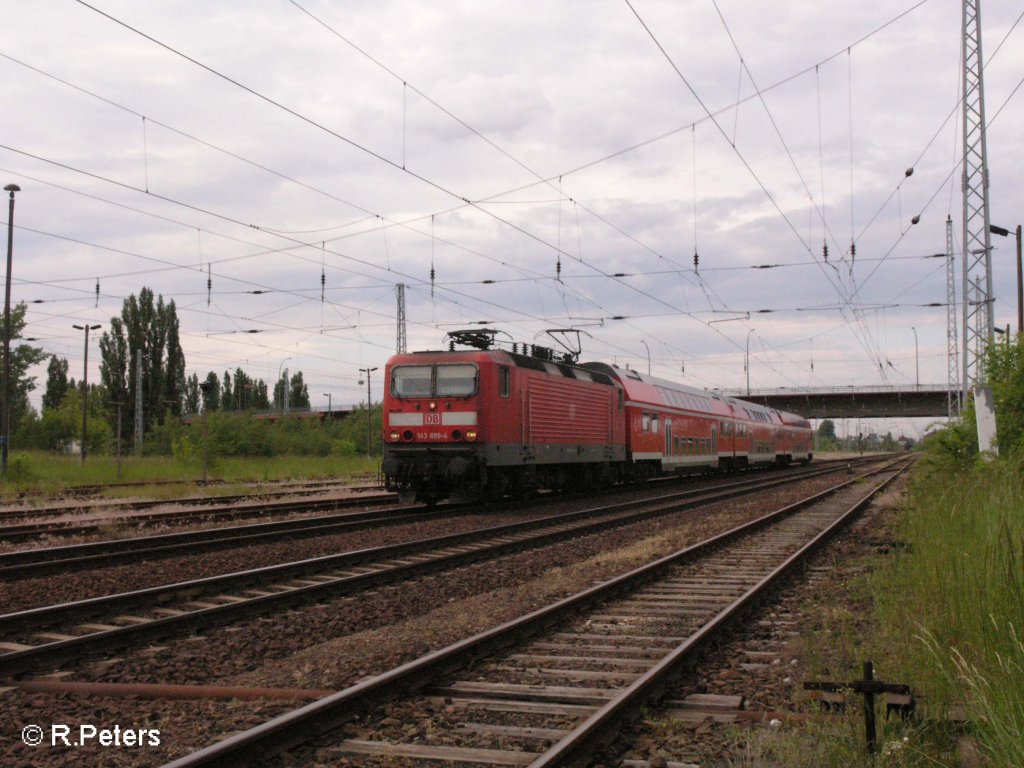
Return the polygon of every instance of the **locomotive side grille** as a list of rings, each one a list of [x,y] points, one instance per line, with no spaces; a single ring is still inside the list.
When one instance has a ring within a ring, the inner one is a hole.
[[[608,392],[600,390],[585,389],[571,383],[551,378],[537,378],[531,380],[529,386],[529,431],[532,442],[553,443],[589,443],[606,441],[609,429]]]

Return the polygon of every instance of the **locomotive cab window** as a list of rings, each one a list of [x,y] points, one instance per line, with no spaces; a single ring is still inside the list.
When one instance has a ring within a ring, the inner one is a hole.
[[[432,366],[397,366],[392,370],[391,381],[391,391],[396,397],[403,398],[447,397],[463,397],[475,394],[477,387],[477,366],[470,364],[455,364]]]
[[[398,366],[393,369],[392,373],[391,390],[394,395],[401,398],[424,397],[429,397],[431,392],[432,366]]]
[[[450,396],[469,396],[475,394],[477,383],[477,369],[475,365],[457,364],[455,365],[438,365],[436,371],[436,393],[437,397]]]

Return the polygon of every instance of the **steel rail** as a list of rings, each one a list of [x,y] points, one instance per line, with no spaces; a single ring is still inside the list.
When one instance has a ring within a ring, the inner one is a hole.
[[[521,617],[476,634],[381,674],[359,682],[349,688],[276,717],[260,725],[168,763],[164,768],[188,768],[247,765],[308,741],[336,728],[374,707],[396,698],[404,692],[414,692],[434,682],[437,678],[504,650],[576,614],[607,601],[655,578],[669,568],[692,561],[811,506],[871,475],[886,471],[898,461],[864,473],[824,491],[635,569],[623,575],[589,588]],[[609,722],[611,718],[601,717],[601,723]]]
[[[421,540],[314,558],[284,564],[21,611],[0,616],[0,634],[15,639],[57,625],[95,617],[106,613],[121,614],[135,609],[152,610],[155,605],[164,609],[175,599],[188,602],[199,601],[199,608],[160,618],[139,617],[139,622],[104,629],[0,654],[0,674],[17,674],[40,665],[90,653],[126,647],[143,639],[161,638],[183,631],[222,624],[243,615],[264,615],[267,609],[343,595],[540,546],[583,534],[589,534],[803,480],[810,476],[838,471],[833,468],[795,476],[741,481],[712,491],[691,490],[630,502]],[[280,591],[253,596],[236,594],[270,582]],[[213,605],[203,602],[203,596],[220,593],[230,589],[236,591],[223,602]],[[304,581],[300,578],[315,573],[326,574],[321,580]],[[280,583],[289,579],[300,582],[295,586]],[[602,514],[607,516],[596,521],[591,518]]]
[[[287,514],[297,511],[318,511],[396,501],[396,494],[387,493],[371,496],[260,502],[257,496],[243,496],[238,498],[251,503],[247,504],[223,503],[221,497],[211,502],[199,502],[189,509],[133,515],[96,518],[81,524],[58,522],[43,524],[21,524],[0,526],[0,541],[16,541],[45,536],[67,536],[94,533],[112,525],[136,525],[142,523],[159,523],[252,517],[274,514]],[[154,503],[145,502],[149,506],[161,506],[179,502],[162,501]]]
[[[340,485],[336,482],[333,487],[325,485],[315,486],[282,487],[245,493],[226,494],[219,496],[189,496],[161,499],[123,499],[100,497],[90,499],[88,504],[68,503],[36,507],[11,507],[0,509],[0,520],[6,520],[28,518],[42,518],[110,509],[129,510],[144,510],[166,505],[179,504],[200,507],[235,504],[251,501],[269,500],[274,498],[307,496],[326,493],[335,490],[351,490],[349,486]],[[393,498],[396,494],[382,494]],[[384,490],[379,485],[375,490]]]
[[[713,637],[745,611],[797,565],[816,552],[870,503],[873,498],[901,474],[901,469],[870,490],[831,524],[775,568],[657,663],[581,724],[531,763],[529,768],[549,768],[584,765],[597,749],[610,743],[618,732],[621,723],[636,716],[646,704],[662,695],[675,677]]]
[[[127,563],[135,560],[169,556],[185,551],[192,553],[254,543],[269,539],[282,540],[312,535],[322,535],[377,526],[389,526],[469,513],[449,507],[429,513],[417,505],[365,512],[349,512],[338,514],[216,528],[47,548],[23,550],[0,554],[0,579],[7,581],[36,577],[64,571]]]
[[[367,513],[351,513],[200,530],[16,551],[0,554],[0,579],[10,581],[56,573],[73,568],[91,568],[129,562],[139,559],[171,556],[182,551],[195,552],[257,542],[263,539],[300,537],[362,527],[368,524],[393,525],[402,523],[401,516],[385,517],[397,511],[419,512],[409,519],[417,522],[447,515],[472,513],[472,509],[446,504],[441,511],[426,512],[419,506],[404,507]],[[812,469],[792,470],[787,477],[832,467],[834,463],[820,463]]]

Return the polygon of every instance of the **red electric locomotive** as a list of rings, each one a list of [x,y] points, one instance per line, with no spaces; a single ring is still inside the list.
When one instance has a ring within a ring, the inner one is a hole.
[[[453,343],[449,350],[396,355],[386,364],[383,409],[384,471],[386,486],[406,501],[418,500],[431,504],[445,498],[496,498],[508,494],[527,495],[539,487],[554,490],[607,484],[668,471],[689,472],[773,462],[810,461],[810,425],[800,417],[600,363],[575,364],[575,356],[533,345],[512,345],[511,351],[493,348],[495,331],[451,332]],[[473,348],[455,351],[455,341]]]

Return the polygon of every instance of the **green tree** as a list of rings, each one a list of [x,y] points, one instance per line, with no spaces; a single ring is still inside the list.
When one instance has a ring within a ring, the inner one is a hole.
[[[824,419],[820,424],[818,428],[818,435],[820,440],[825,441],[834,441],[836,437],[835,423],[830,419]]]
[[[204,381],[200,386],[202,398],[202,405],[203,411],[216,411],[220,409],[221,405],[221,390],[218,377],[215,372],[209,371]]]
[[[184,405],[185,412],[189,414],[195,414],[199,413],[201,404],[201,391],[200,389],[198,375],[194,373],[186,380],[185,390]]]
[[[308,389],[303,380],[303,375],[300,370],[291,376],[286,368],[274,387],[273,404],[275,409],[283,410],[285,386],[287,388],[289,409],[309,408],[310,404]]]
[[[255,382],[253,390],[252,408],[256,410],[270,410],[270,404],[268,387],[265,381],[261,379]]]
[[[82,413],[82,394],[81,387],[68,389],[58,406],[46,409],[43,414],[40,427],[42,447],[48,450],[62,451],[73,441],[81,441]],[[112,441],[113,432],[105,417],[105,388],[92,384],[89,388],[87,432],[87,450],[92,453],[105,452]]]
[[[68,360],[52,355],[48,364],[46,388],[42,400],[42,409],[44,413],[59,406],[69,388],[68,371]]]
[[[303,380],[303,375],[300,370],[291,378],[290,387],[290,405],[294,408],[303,408],[308,409],[310,405],[308,389]]]
[[[13,344],[14,340],[21,338],[25,325],[26,306],[23,302],[11,308],[11,338],[12,346],[10,358],[10,428],[12,435],[17,432],[23,420],[30,418],[34,411],[29,401],[29,393],[36,388],[35,378],[27,375],[28,369],[45,359],[46,355],[42,348],[32,346],[28,344]],[[3,365],[3,350],[0,346],[0,370]]]
[[[1024,338],[1018,333],[1013,341],[1009,339],[1002,343],[998,340],[987,347],[984,363],[987,385],[992,388],[996,417],[997,438],[1000,454],[1005,455],[1015,452],[1024,452]]]
[[[100,341],[101,361],[101,381],[108,391],[111,401],[123,403],[128,408],[134,407],[137,389],[141,389],[146,428],[156,424],[163,424],[168,415],[179,416],[185,394],[184,356],[179,341],[179,325],[173,300],[165,304],[161,295],[155,299],[151,289],[143,287],[137,298],[134,294],[124,301],[120,317],[111,318],[109,333],[105,331]],[[133,436],[132,420],[124,419],[122,439]],[[140,354],[142,361],[142,381],[137,380],[137,359]]]

